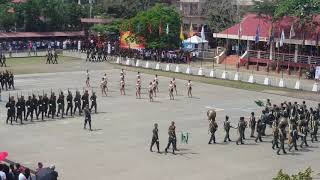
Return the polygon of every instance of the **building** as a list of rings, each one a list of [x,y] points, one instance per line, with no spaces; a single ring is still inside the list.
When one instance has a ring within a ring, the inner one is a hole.
[[[260,17],[255,14],[247,14],[240,23],[234,25],[219,33],[213,33],[213,38],[225,39],[228,45],[229,44],[236,47],[239,42],[240,47],[245,47],[240,55],[240,58],[237,58],[235,63],[240,59],[240,65],[256,63],[259,64],[281,66],[291,67],[300,68],[308,68],[313,65],[320,65],[320,51],[319,47],[320,39],[320,26],[313,26],[320,23],[320,15],[315,17],[311,24],[307,24],[301,28],[297,22],[297,18],[291,17],[286,17],[276,22],[272,22],[270,17]],[[242,33],[239,35],[239,30]],[[283,45],[280,45],[281,41]]]
[[[195,31],[200,31],[202,26],[207,24],[206,21],[206,17],[204,13],[205,4],[208,0],[181,0],[176,2],[177,4],[177,9],[179,10],[182,17],[183,26],[185,30],[189,30],[190,24],[191,23],[192,23],[194,32]],[[241,6],[249,6],[253,4],[253,0],[234,0],[235,4],[239,4]]]

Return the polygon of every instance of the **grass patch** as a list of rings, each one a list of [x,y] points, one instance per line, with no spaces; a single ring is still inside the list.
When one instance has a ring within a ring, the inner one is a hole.
[[[12,67],[19,66],[32,65],[45,64],[46,62],[46,57],[26,57],[22,58],[8,58],[7,61],[7,66]],[[78,58],[68,57],[63,56],[59,56],[58,61],[58,63],[67,63],[67,62],[79,60]]]

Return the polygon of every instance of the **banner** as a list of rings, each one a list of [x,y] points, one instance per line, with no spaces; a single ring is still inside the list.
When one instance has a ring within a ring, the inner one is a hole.
[[[130,31],[124,31],[126,32],[121,32],[120,35],[120,48],[135,49],[144,49],[145,47],[146,46],[142,43],[139,44],[135,41],[131,41],[133,40],[129,37],[133,35]],[[144,41],[143,37],[138,37],[140,42],[143,42]]]
[[[315,79],[318,79],[319,81],[320,77],[320,66],[316,66]]]

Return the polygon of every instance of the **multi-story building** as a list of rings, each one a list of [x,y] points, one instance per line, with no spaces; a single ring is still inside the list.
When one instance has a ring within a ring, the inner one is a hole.
[[[177,1],[177,8],[180,12],[182,17],[182,21],[184,25],[184,30],[188,30],[190,26],[190,23],[192,23],[194,31],[200,31],[201,27],[206,24],[206,17],[204,13],[205,4],[208,0],[179,0],[181,1]],[[251,0],[234,0],[235,4],[239,4],[241,6],[248,6],[252,5],[253,1]]]

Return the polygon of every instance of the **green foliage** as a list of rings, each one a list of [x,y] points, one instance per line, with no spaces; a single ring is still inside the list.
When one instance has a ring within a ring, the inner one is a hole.
[[[75,1],[59,0],[29,0],[24,3],[20,3],[16,4],[12,3],[8,0],[0,0],[0,25],[4,30],[9,31],[15,27],[19,30],[26,31],[56,31],[75,30],[79,30],[81,26],[80,19],[82,17],[86,17],[88,5],[84,5],[80,6]],[[13,8],[15,12],[11,13],[8,13],[8,9]]]
[[[141,36],[144,37],[146,48],[166,49],[171,49],[176,48],[180,46],[179,34],[180,30],[180,19],[179,14],[174,7],[170,7],[159,4],[147,11],[140,12],[134,17],[124,23],[122,29],[125,30],[131,30],[137,37]],[[166,34],[166,29],[167,23],[169,26],[169,34]],[[159,28],[161,24],[163,30],[161,34],[159,32]],[[149,30],[149,26],[151,27],[152,31],[150,34]]]
[[[2,1],[1,3],[0,1],[0,23],[3,29],[7,31],[8,31],[14,27],[16,19],[17,18],[15,13],[9,12],[7,11],[11,10],[15,9],[14,8],[13,4]]]
[[[99,24],[95,25],[90,28],[91,31],[97,32],[104,35],[117,34],[119,35],[120,31],[119,31],[123,20],[117,19],[112,22],[113,23],[102,25],[104,24]]]
[[[253,6],[251,7],[250,12],[256,13],[258,16],[263,17],[271,17],[273,22],[277,19],[276,18],[274,15],[279,3],[283,0],[267,0],[263,1],[255,0]]]
[[[106,14],[111,14],[113,17],[118,18],[131,18],[138,14],[141,11],[145,11],[152,7],[157,3],[159,3],[162,1],[160,0],[104,0],[100,3],[99,4],[106,9]]]
[[[205,3],[204,10],[203,8],[203,13],[207,18],[209,27],[215,32],[219,32],[233,25],[237,22],[239,21],[239,17],[240,13],[237,9],[237,6],[235,5],[233,0],[207,0]]]
[[[291,16],[298,17],[302,26],[303,27],[305,23],[310,23],[315,15],[319,14],[320,12],[320,1],[318,0],[282,0],[277,7],[274,14],[275,18],[281,18],[285,16]]]
[[[284,173],[282,169],[278,172],[277,177],[273,178],[273,180],[312,180],[312,177],[311,176],[313,171],[312,170],[309,166],[306,170],[295,175],[291,175],[291,176],[285,173]]]

